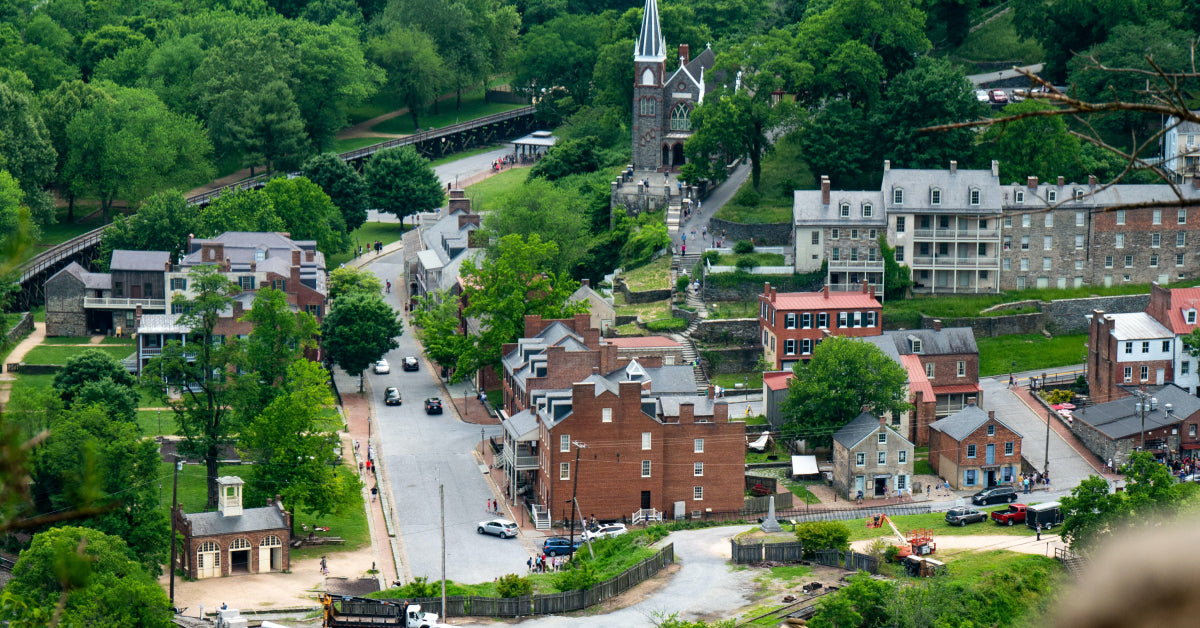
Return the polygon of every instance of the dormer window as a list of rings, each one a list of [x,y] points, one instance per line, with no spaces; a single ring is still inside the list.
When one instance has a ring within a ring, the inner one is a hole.
[[[931,205],[937,206],[941,204],[941,192],[940,188],[932,188],[930,192],[930,201]]]
[[[265,260],[266,255],[266,251],[261,249],[255,249],[254,258],[256,262]]]
[[[910,348],[912,353],[916,354],[920,354],[922,351],[922,340],[914,338],[910,338]]]
[[[978,206],[980,203],[980,190],[976,188],[970,189],[969,198],[970,205],[974,206]]]
[[[1186,310],[1185,315],[1187,324],[1196,324],[1196,309]]]
[[[1057,190],[1047,190],[1047,200],[1049,203],[1053,203],[1057,202]]]
[[[1014,193],[1014,200],[1016,204],[1024,204],[1024,190],[1016,190]]]
[[[873,209],[872,205],[868,203],[864,203],[862,206],[862,216],[867,218],[872,217],[873,213]]]
[[[850,215],[850,205],[847,203],[842,203],[840,206],[840,216],[847,219]]]
[[[1084,197],[1084,190],[1080,188],[1074,189],[1074,197],[1076,201],[1082,201]]]
[[[904,199],[904,194],[903,189],[899,188],[893,189],[893,205],[903,205]]]

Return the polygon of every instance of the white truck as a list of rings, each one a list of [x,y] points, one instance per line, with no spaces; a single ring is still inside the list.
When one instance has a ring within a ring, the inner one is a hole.
[[[451,628],[451,626],[438,621],[439,617],[436,613],[422,612],[420,604],[408,604],[405,609],[405,628]]]
[[[360,628],[364,623],[376,626],[415,628],[454,628],[450,625],[439,622],[438,613],[423,612],[420,605],[401,600],[379,600],[345,596],[334,596],[327,594],[323,596],[324,616],[323,628]]]

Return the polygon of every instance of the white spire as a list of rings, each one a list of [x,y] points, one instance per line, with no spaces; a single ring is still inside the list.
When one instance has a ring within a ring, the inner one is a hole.
[[[665,61],[665,41],[662,35],[659,20],[656,0],[646,0],[641,29],[635,47],[635,60],[644,61]]]

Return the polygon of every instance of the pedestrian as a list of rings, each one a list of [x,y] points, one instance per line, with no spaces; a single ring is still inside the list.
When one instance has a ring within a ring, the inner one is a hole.
[[[1042,531],[1042,527],[1040,523],[1039,522],[1036,526],[1037,540],[1040,541],[1041,531]]]
[[[386,282],[386,293],[390,293],[391,285],[392,285],[389,279]]]
[[[930,487],[927,483],[926,485],[926,496],[927,498],[930,497]]]
[[[220,607],[221,610],[227,610],[227,608],[228,608],[226,603],[222,602],[221,606]]]
[[[532,556],[531,556],[527,558],[527,568],[528,572],[532,573],[533,569],[533,560]]]
[[[371,489],[371,498],[372,502],[375,502],[377,497],[378,491],[378,490],[377,486],[373,486]]]
[[[322,555],[320,563],[321,573],[326,576],[328,573],[326,557]]]
[[[1010,389],[1016,388],[1015,387],[1016,381],[1015,374],[1010,373],[1009,388]]]

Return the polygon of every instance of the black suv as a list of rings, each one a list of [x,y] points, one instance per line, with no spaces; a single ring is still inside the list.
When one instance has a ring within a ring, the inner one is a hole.
[[[1007,486],[998,486],[983,490],[972,496],[972,503],[976,505],[987,505],[1000,502],[1013,503],[1016,501],[1017,497],[1016,491],[1011,487]]]
[[[417,358],[409,356],[410,357],[404,357],[402,361],[402,369],[405,371],[419,371],[419,363]]]
[[[984,521],[989,518],[988,514],[976,509],[968,507],[955,507],[946,512],[945,518],[946,524],[953,525],[963,526],[969,523],[975,523]]]
[[[425,401],[425,412],[430,415],[435,414],[442,414],[443,410],[441,398],[427,398]]]

